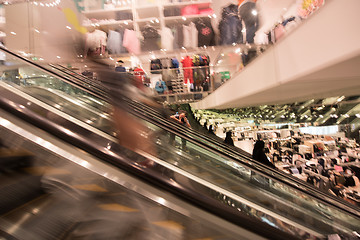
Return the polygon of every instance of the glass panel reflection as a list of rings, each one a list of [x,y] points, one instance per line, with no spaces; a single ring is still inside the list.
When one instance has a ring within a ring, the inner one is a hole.
[[[198,182],[202,187],[199,192],[215,199],[220,203],[286,232],[302,238],[311,236],[320,237],[335,233],[349,234],[359,230],[360,223],[359,219],[325,202],[318,200],[303,192],[271,178],[261,172],[237,162],[212,150],[205,145],[197,144],[192,140],[205,141],[195,136],[180,135],[145,121],[136,120],[146,127],[141,129],[140,135],[147,138],[151,145],[153,156],[171,166],[172,171],[160,172],[164,175],[179,183],[188,179]],[[112,135],[115,130],[110,113],[110,105],[90,94],[38,69],[25,65],[14,57],[8,56],[8,64],[1,68],[3,81],[73,117]],[[149,164],[139,161],[142,166],[153,168],[155,172],[157,164]],[[170,138],[175,134],[175,140],[172,145]],[[181,146],[186,139],[186,149]],[[218,146],[214,145],[220,151],[224,151]]]

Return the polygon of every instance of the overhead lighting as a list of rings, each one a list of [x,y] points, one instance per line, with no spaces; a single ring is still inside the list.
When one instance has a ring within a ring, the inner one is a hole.
[[[16,33],[14,32],[9,32],[13,35],[16,35]]]

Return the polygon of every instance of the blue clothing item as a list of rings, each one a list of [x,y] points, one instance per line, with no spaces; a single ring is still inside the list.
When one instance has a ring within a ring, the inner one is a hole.
[[[171,60],[172,64],[172,68],[179,68],[179,62],[176,58],[172,58]]]
[[[230,45],[234,43],[243,43],[242,28],[242,23],[239,17],[238,9],[237,5],[233,4],[230,4],[230,5],[224,8],[223,7],[222,15],[222,19],[219,24],[219,28],[221,39],[220,45]]]
[[[179,66],[180,66],[179,62],[176,58],[172,58],[171,61],[172,65],[171,68],[176,68],[177,69],[177,73],[180,73]]]
[[[116,72],[126,72],[126,68],[122,66],[117,66],[115,69]]]
[[[164,93],[165,89],[166,91],[167,89],[166,85],[164,81],[157,81],[155,86],[155,90],[160,94]]]

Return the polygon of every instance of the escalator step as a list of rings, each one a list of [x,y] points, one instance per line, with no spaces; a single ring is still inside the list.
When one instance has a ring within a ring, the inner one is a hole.
[[[185,227],[177,222],[173,221],[158,221],[156,222],[152,222],[152,224],[157,226],[171,230],[183,230],[184,228]]]
[[[73,185],[74,188],[81,190],[96,192],[109,192],[106,189],[96,184],[84,184],[80,185]]]
[[[4,148],[0,148],[0,171],[6,171],[10,169],[14,169],[24,167],[31,166],[31,165],[33,161],[33,154],[27,151],[23,150],[16,150]]]
[[[103,210],[113,211],[118,212],[139,212],[139,210],[137,209],[132,208],[122,205],[114,203],[115,204],[102,204],[98,205],[99,208]]]
[[[17,207],[22,205],[31,200],[43,194],[41,187],[40,178],[39,176],[33,176],[20,173],[13,173],[6,175],[4,174],[0,176],[0,196],[1,194],[0,201],[0,214],[3,214]]]
[[[35,167],[31,167],[25,168],[23,169],[30,174],[37,176],[50,175],[71,175],[71,172],[65,169],[57,168],[46,166],[39,166]]]

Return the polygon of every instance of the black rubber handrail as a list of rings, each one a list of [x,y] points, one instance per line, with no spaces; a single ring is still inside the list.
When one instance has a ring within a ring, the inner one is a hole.
[[[220,217],[232,223],[269,239],[296,239],[296,237],[271,226],[229,206],[222,204],[211,196],[211,193],[206,194],[209,190],[201,190],[205,185],[195,188],[200,184],[190,179],[181,183],[176,183],[172,177],[168,177],[162,174],[164,169],[169,170],[159,165],[155,168],[142,167],[134,162],[133,159],[141,159],[143,157],[124,148],[99,135],[95,134],[91,131],[57,115],[49,121],[46,117],[49,110],[35,104],[26,104],[30,101],[23,97],[16,95],[12,92],[4,88],[0,88],[0,108],[17,117],[30,123],[36,127],[41,129],[76,147],[80,148],[105,162],[124,170],[138,178],[144,180],[148,183],[166,190],[174,194],[178,197]],[[37,114],[40,112],[43,116]]]
[[[297,190],[299,190],[319,200],[320,202],[327,203],[333,206],[340,208],[350,214],[360,217],[360,209],[357,207],[335,196],[326,193],[303,181],[281,171],[274,170],[253,160],[249,157],[223,144],[218,142],[211,138],[200,133],[171,122],[164,118],[158,120],[154,120],[154,116],[150,116],[152,112],[156,112],[156,110],[148,106],[146,107],[152,111],[145,111],[135,107],[138,104],[129,99],[124,99],[133,107],[132,112],[134,114],[138,117],[155,125],[159,126],[184,138],[201,145],[205,144],[204,141],[210,141],[210,144],[214,144],[223,149],[220,152],[217,147],[205,146],[210,150],[214,151],[218,154],[236,161],[248,167],[252,170],[260,173],[274,180],[291,186]],[[89,89],[84,86],[84,81],[81,79],[86,79],[90,82],[94,81],[79,74],[71,74],[71,70],[63,71],[62,72],[67,72],[67,78],[46,68],[30,61],[7,50],[0,47],[0,49],[12,54],[13,55],[30,64],[42,69],[45,69],[47,73],[54,75],[68,83],[76,87],[81,85],[81,90],[86,89],[86,92],[98,97],[103,100],[109,102],[109,99],[102,89],[101,94],[97,93],[95,89],[91,88]],[[201,142],[193,136],[199,137],[203,140]],[[149,115],[145,116],[147,112]],[[146,106],[143,103],[142,106]]]
[[[46,67],[42,66],[27,59],[19,55],[12,52],[5,48],[0,46],[0,51],[3,51],[12,56],[22,61],[47,73],[48,74],[58,78],[67,83],[82,90],[99,98],[105,101],[109,101],[105,94],[99,94],[95,91],[89,89],[82,84],[84,83],[79,83],[79,81],[73,81],[73,78],[71,78],[61,75],[60,74],[50,70]]]
[[[357,207],[337,197],[324,192],[305,182],[297,178],[278,170],[275,170],[267,166],[257,162],[250,158],[248,154],[231,147],[221,142],[214,138],[210,137],[198,132],[175,123],[163,117],[161,113],[156,109],[139,102],[136,102],[130,99],[124,99],[133,109],[132,113],[144,120],[149,121],[158,126],[160,125],[168,131],[176,134],[190,141],[196,142],[196,143],[201,145],[205,143],[196,139],[196,136],[209,143],[208,149],[214,151],[218,154],[224,155],[256,171],[274,180],[290,185],[294,188],[312,196],[316,198],[321,202],[325,202],[334,206],[339,207],[352,215],[360,216],[360,209]],[[93,80],[71,71],[68,69],[63,71],[65,73],[76,78],[80,81],[86,78],[89,82]],[[215,145],[221,149],[221,151],[215,147],[210,147],[211,144]],[[60,66],[64,69],[66,67]],[[156,120],[153,118],[159,118]]]

